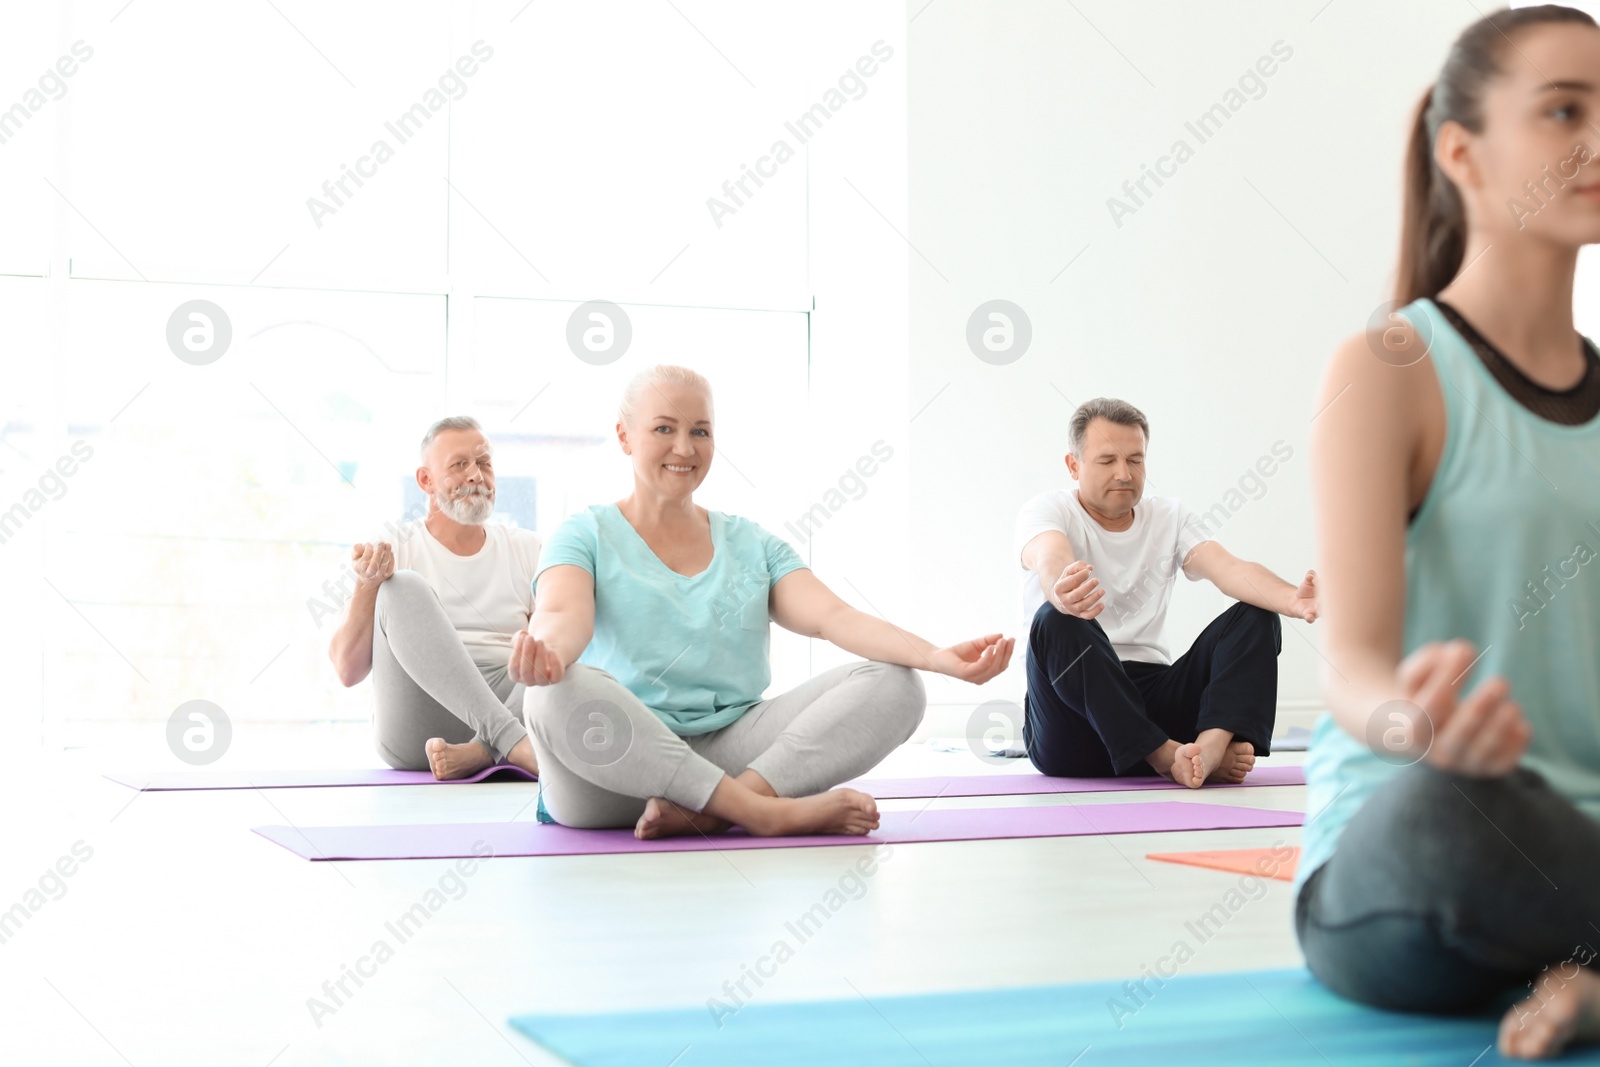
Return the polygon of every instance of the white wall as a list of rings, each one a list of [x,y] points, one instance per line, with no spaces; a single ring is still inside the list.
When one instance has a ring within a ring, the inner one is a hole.
[[[881,40],[894,54],[879,65],[867,96],[848,105],[825,133],[810,142],[810,257],[815,309],[812,315],[811,423],[793,444],[808,457],[813,501],[830,510],[811,547],[810,561],[822,581],[854,606],[922,633],[924,620],[915,569],[909,566],[904,547],[912,538],[909,366],[908,279],[903,236],[907,230],[906,124],[908,59],[905,21],[898,5],[875,3],[849,6],[849,15],[831,14],[836,55],[851,63]],[[814,672],[856,658],[820,641],[813,641],[812,664]],[[813,9],[812,19],[837,10],[831,6]]]
[[[1041,489],[1072,484],[1063,464],[1067,421],[1076,403],[1096,395],[1122,396],[1152,420],[1146,494],[1181,496],[1200,511],[1220,501],[1278,440],[1294,453],[1216,534],[1226,548],[1296,582],[1314,562],[1307,439],[1320,368],[1338,340],[1360,329],[1389,292],[1398,234],[1400,163],[1409,111],[1437,70],[1450,40],[1476,15],[1468,5],[1351,0],[1212,4],[945,0],[910,0],[909,71],[911,390],[913,410],[938,394],[913,423],[911,570],[932,580],[917,583],[914,617],[939,639],[1019,629],[1018,565],[1010,556],[1012,523],[1019,504]],[[977,359],[964,342],[968,316],[994,297],[1016,302],[1032,320],[1032,345],[1016,363],[995,367]],[[1319,627],[1285,619],[1280,669],[1280,716],[1318,701]],[[1279,41],[1293,52],[1204,144],[1186,128]],[[1168,641],[1176,656],[1229,601],[1208,584],[1179,581],[1168,620]],[[1194,151],[1134,213],[1114,222],[1106,202],[1183,138]],[[930,721],[960,728],[977,692],[954,683],[930,686]],[[1007,675],[981,695],[1020,700],[1025,686],[1020,648]]]

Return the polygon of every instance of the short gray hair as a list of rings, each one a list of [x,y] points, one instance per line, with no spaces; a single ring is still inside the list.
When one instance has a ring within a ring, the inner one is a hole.
[[[1138,427],[1143,433],[1147,444],[1149,439],[1149,426],[1145,415],[1133,405],[1119,399],[1104,397],[1097,397],[1083,403],[1075,410],[1070,423],[1071,451],[1074,456],[1082,458],[1086,441],[1087,427],[1094,418],[1102,418],[1119,425]]]
[[[427,452],[433,442],[441,432],[455,430],[475,430],[481,432],[481,425],[474,419],[467,416],[450,416],[442,419],[434,423],[428,430],[421,441],[420,454],[422,458],[426,459]]]

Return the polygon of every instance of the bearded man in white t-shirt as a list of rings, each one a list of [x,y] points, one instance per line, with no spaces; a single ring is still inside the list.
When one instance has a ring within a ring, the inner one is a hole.
[[[523,685],[512,681],[508,673],[513,636],[526,626],[533,610],[532,579],[536,572],[541,544],[531,531],[488,521],[494,509],[495,485],[491,446],[475,419],[459,416],[439,420],[424,435],[416,480],[429,502],[427,515],[396,528],[393,542],[377,541],[352,547],[352,570],[357,582],[328,651],[341,682],[348,688],[373,675],[375,743],[382,758],[393,768],[431,770],[438,780],[467,777],[503,761],[537,774],[536,758],[521,716]]]
[[[1079,406],[1070,422],[1071,450],[1064,460],[1077,488],[1048,491],[1030,500],[1019,512],[1014,547],[1022,569],[1022,599],[1029,627],[1024,739],[1030,758],[1043,774],[1067,777],[1162,775],[1193,789],[1210,782],[1242,782],[1259,755],[1269,755],[1276,708],[1277,656],[1281,650],[1281,615],[1314,622],[1319,604],[1312,570],[1296,588],[1257,563],[1237,559],[1207,534],[1198,516],[1176,497],[1143,498],[1149,425],[1141,411],[1122,400],[1098,397]],[[1172,585],[1179,568],[1190,581],[1206,579],[1237,602],[1209,624],[1186,653],[1171,662],[1162,634]]]

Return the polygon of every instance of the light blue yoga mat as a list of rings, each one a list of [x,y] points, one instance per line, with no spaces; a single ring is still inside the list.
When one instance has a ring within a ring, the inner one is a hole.
[[[844,1000],[781,1004],[770,980],[738,1005],[723,989],[707,989],[720,1005],[664,1011],[584,1015],[527,1015],[513,1018],[510,1025],[578,1067],[803,1067],[1151,1067],[1343,1067],[1348,1066],[1477,1067],[1508,1062],[1494,1048],[1499,1016],[1433,1017],[1375,1011],[1335,997],[1302,968],[1144,980],[1148,995],[1118,982],[1024,987],[904,996],[860,995]],[[1558,1063],[1600,1063],[1600,1052],[1585,1050]],[[722,1011],[720,1029],[711,1009]]]

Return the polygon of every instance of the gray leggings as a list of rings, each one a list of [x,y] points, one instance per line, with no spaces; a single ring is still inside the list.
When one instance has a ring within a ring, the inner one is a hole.
[[[868,771],[914,732],[926,709],[926,690],[915,669],[865,660],[832,668],[778,696],[758,702],[727,727],[682,738],[607,671],[575,662],[559,684],[526,688],[523,705],[541,772],[541,792],[547,813],[559,824],[584,828],[632,827],[643,813],[646,798],[660,796],[694,812],[702,811],[722,778],[754,769],[783,798],[816,794]]]
[[[1310,971],[1334,992],[1366,1004],[1397,1011],[1447,1013],[1510,1005],[1546,967],[1557,980],[1572,979],[1577,967],[1596,962],[1600,919],[1600,826],[1526,766],[1500,778],[1469,778],[1417,763],[1377,788],[1341,833],[1333,856],[1307,878],[1296,901],[1296,930]]]
[[[434,736],[456,745],[478,738],[501,760],[528,733],[518,717],[524,686],[510,681],[506,662],[477,664],[459,637],[431,585],[416,571],[398,570],[379,586],[374,609],[372,672],[375,694],[374,726],[377,751],[392,768],[428,770],[424,743]]]

